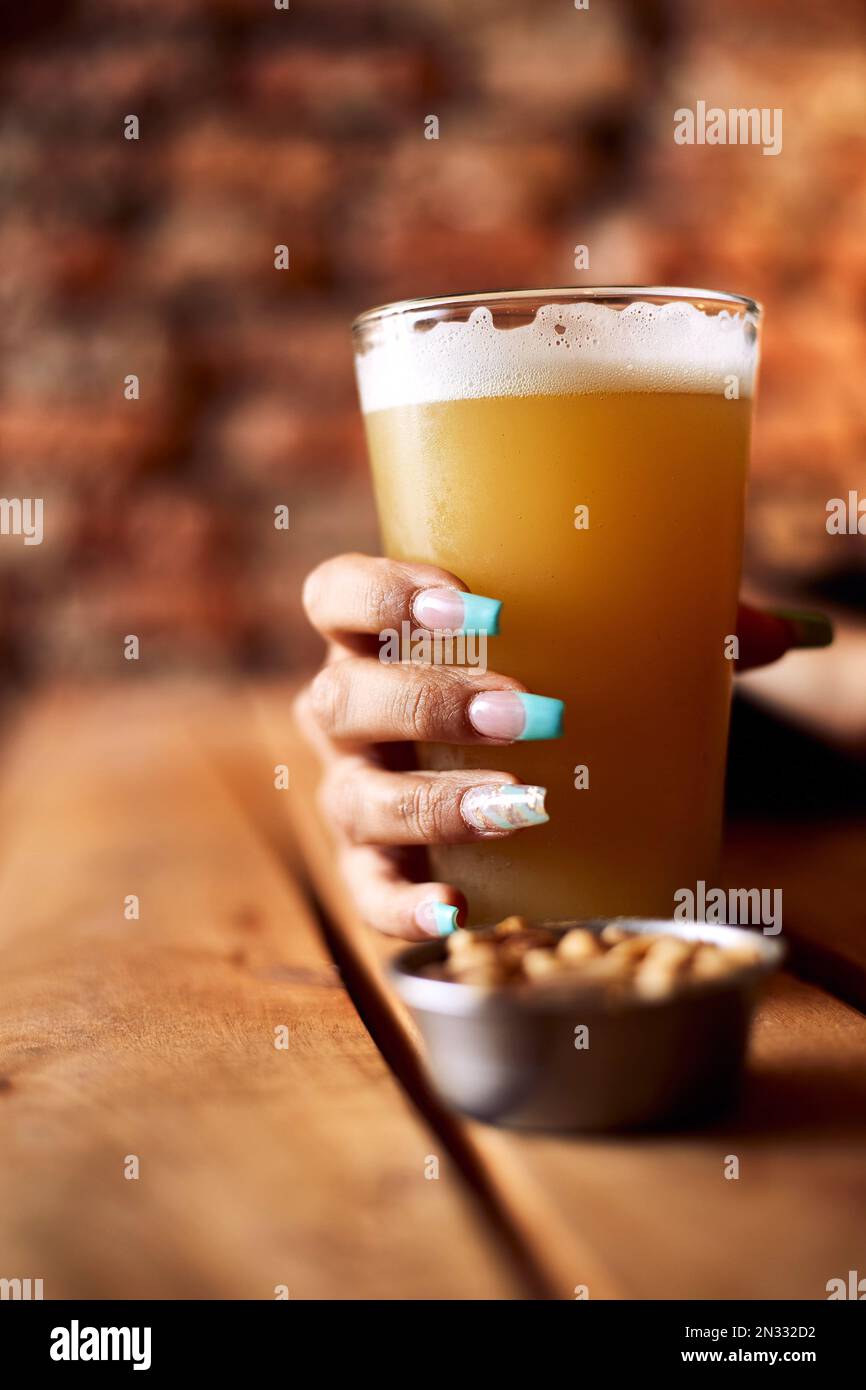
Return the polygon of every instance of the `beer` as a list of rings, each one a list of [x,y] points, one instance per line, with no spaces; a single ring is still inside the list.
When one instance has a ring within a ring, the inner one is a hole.
[[[503,599],[501,635],[488,640],[488,665],[567,705],[562,739],[503,748],[439,746],[422,749],[423,765],[433,768],[498,768],[547,787],[548,823],[501,840],[433,850],[434,873],[464,889],[474,921],[494,921],[510,912],[550,919],[617,915],[671,916],[675,890],[714,878],[719,843],[732,666],[729,636],[735,633],[757,311],[745,301],[671,302],[598,303],[572,291],[572,302],[532,305],[520,328],[498,328],[495,299],[458,320],[412,332],[377,320],[378,339],[359,356],[359,378],[385,553],[395,558],[435,563],[461,576],[473,591]]]

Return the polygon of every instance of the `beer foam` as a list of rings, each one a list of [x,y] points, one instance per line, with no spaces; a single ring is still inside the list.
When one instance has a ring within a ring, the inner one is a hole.
[[[498,328],[489,307],[477,307],[464,322],[440,322],[428,329],[414,329],[412,316],[399,314],[384,318],[375,326],[377,341],[355,358],[363,413],[400,406],[489,397],[619,392],[639,392],[729,394],[734,376],[739,396],[751,396],[757,357],[755,320],[723,310],[709,315],[685,300],[658,305],[637,300],[620,309],[589,301],[541,306],[531,323],[514,328]]]

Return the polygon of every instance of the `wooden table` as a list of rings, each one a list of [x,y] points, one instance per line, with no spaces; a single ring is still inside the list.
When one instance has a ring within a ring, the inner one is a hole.
[[[652,1137],[588,1139],[517,1134],[462,1120],[442,1108],[429,1086],[412,1027],[383,980],[381,964],[392,945],[362,928],[335,879],[328,836],[311,809],[316,769],[291,725],[288,689],[149,684],[135,676],[111,689],[49,691],[10,718],[0,779],[0,1278],[42,1278],[46,1297],[568,1299],[584,1284],[592,1298],[824,1298],[827,1280],[866,1267],[866,1021],[859,1010],[806,980],[783,975],[767,997],[756,1026],[749,1084],[741,1111],[710,1129]],[[851,824],[816,833],[814,861],[805,829],[795,845],[768,826],[733,845],[733,879],[771,858],[785,881],[788,923],[804,954],[864,968],[863,932],[842,909],[859,898],[863,838]],[[278,762],[291,770],[288,792],[273,786]],[[740,1158],[740,1180],[724,1179],[725,1159]]]

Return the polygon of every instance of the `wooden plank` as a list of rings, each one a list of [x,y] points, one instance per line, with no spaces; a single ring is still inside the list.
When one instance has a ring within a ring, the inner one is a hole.
[[[861,1267],[866,1229],[866,1021],[858,1012],[811,986],[782,975],[767,996],[757,1019],[748,1088],[739,1112],[700,1132],[636,1137],[590,1138],[518,1134],[454,1118],[453,1122],[487,1174],[503,1208],[532,1249],[557,1297],[570,1298],[576,1285],[587,1284],[591,1297],[670,1298],[823,1298],[827,1280]],[[381,974],[381,963],[395,946],[362,927],[335,876],[328,834],[312,812],[317,765],[300,740],[291,753],[299,833],[309,869],[347,953],[358,962],[371,1000],[388,1012],[406,1047],[418,1047],[415,1030]],[[287,695],[259,689],[256,703],[271,739],[285,749],[291,740]],[[726,1180],[723,1167],[731,1154],[739,1158],[740,1178]]]
[[[630,1298],[825,1299],[827,1280],[861,1267],[866,1230],[866,1081],[866,1023],[859,1014],[811,987],[782,976],[763,1006],[755,1030],[750,1080],[741,1112],[701,1133],[570,1143],[544,1136],[521,1143],[525,1159],[551,1194],[564,1227],[578,1223],[583,1240],[604,1250],[612,1274]],[[724,1174],[731,1155],[739,1160],[739,1179],[729,1181]]]
[[[28,715],[7,746],[0,790],[0,939],[4,979],[0,1011],[0,1277],[43,1278],[46,1298],[272,1298],[282,1284],[293,1298],[510,1298],[529,1290],[442,1146],[410,1108],[358,1018],[294,881],[195,744],[206,735],[227,747],[233,742],[223,710],[201,692],[129,691],[48,697]],[[140,896],[140,920],[124,919],[126,895]],[[138,1181],[123,1177],[129,1154],[140,1160]],[[424,1177],[429,1155],[439,1158],[439,1179]],[[274,1048],[277,1027],[287,1029],[288,1049]],[[268,767],[260,764],[269,797],[277,797]]]

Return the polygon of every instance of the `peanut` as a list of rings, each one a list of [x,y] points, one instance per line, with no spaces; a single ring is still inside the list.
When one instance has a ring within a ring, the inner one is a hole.
[[[607,945],[615,945],[627,940],[630,934],[621,927],[615,923],[608,923],[602,930],[600,934],[601,940]]]
[[[726,949],[723,953],[729,962],[732,968],[740,968],[757,964],[760,959],[760,954],[757,949],[750,946],[743,946]]]
[[[653,943],[646,955],[645,959],[659,965],[663,964],[673,971],[679,970],[691,957],[695,953],[696,943],[672,936],[661,936]]]
[[[523,954],[521,963],[524,974],[533,979],[540,979],[559,972],[559,966],[555,953],[543,948],[531,948]]]
[[[646,960],[639,966],[634,979],[634,990],[639,997],[649,1000],[656,1000],[668,997],[675,992],[677,981],[676,971],[666,964]]]
[[[668,933],[631,933],[617,923],[609,923],[598,935],[583,927],[574,927],[559,938],[547,928],[531,925],[523,917],[511,916],[491,928],[453,933],[447,940],[446,976],[465,984],[492,986],[560,979],[564,984],[590,984],[608,996],[631,989],[636,997],[650,1001],[669,998],[690,981],[721,979],[727,974],[755,963],[761,958],[756,950],[747,945],[728,949],[706,941],[690,940]]]
[[[477,952],[481,951],[482,957],[486,952],[495,951],[495,947],[492,942],[484,938],[477,932],[463,929],[453,932],[446,939],[446,949],[449,955],[461,959],[470,955],[474,958]]]
[[[637,962],[645,956],[655,944],[665,939],[657,935],[651,934],[634,934],[619,942],[610,948],[609,954],[619,959],[631,960]]]
[[[494,934],[497,938],[506,937],[517,932],[521,932],[528,929],[528,924],[525,918],[515,915],[507,918],[496,925],[494,929]]]
[[[473,964],[452,974],[452,978],[463,984],[482,986],[494,986],[506,983],[506,975],[493,963],[483,962],[485,963]]]
[[[612,950],[582,962],[580,966],[580,980],[604,982],[620,982],[629,977],[632,971],[632,962],[627,958],[615,955]]]
[[[728,974],[732,967],[727,957],[730,954],[711,944],[702,944],[695,952],[690,963],[690,970],[693,977],[697,979],[706,979],[719,978]]]
[[[556,954],[563,960],[570,962],[585,960],[603,954],[604,949],[596,936],[587,930],[578,928],[574,928],[563,936],[556,947]]]

